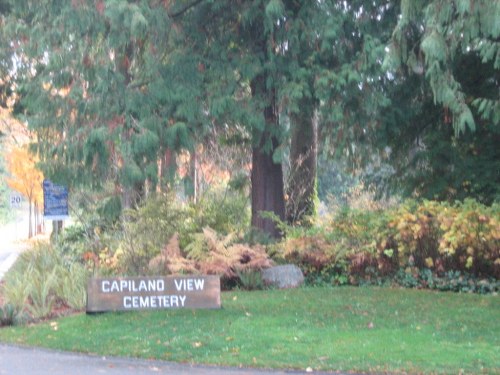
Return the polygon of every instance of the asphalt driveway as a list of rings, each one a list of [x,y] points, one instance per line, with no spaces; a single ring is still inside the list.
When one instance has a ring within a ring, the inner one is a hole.
[[[0,344],[0,375],[89,375],[96,374],[119,375],[150,375],[154,374],[193,375],[257,375],[304,374],[308,371],[281,371],[212,367],[156,361],[141,360],[122,358],[94,356],[35,348],[29,348]]]

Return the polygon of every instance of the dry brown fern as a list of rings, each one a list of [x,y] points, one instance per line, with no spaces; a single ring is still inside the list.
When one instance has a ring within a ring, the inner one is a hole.
[[[234,236],[231,234],[222,238],[218,237],[216,232],[208,228],[204,231],[210,251],[206,259],[200,261],[200,272],[208,274],[218,274],[230,278],[237,277],[238,271],[255,270],[259,270],[272,266],[272,262],[265,250],[262,246],[250,246],[246,244],[231,244],[234,240]]]
[[[196,262],[183,256],[179,243],[179,236],[176,232],[171,238],[167,244],[162,250],[160,254],[149,261],[149,268],[150,272],[158,274],[186,274],[198,273],[197,271]]]
[[[270,267],[274,264],[266,252],[264,247],[260,246],[252,246],[245,244],[233,244],[235,236],[231,234],[221,237],[213,230],[206,227],[203,231],[203,237],[208,250],[204,256],[197,254],[197,259],[195,260],[184,255],[180,247],[178,234],[174,235],[158,256],[152,259],[149,263],[149,269],[151,273],[168,274],[198,274],[196,273],[219,275],[223,277],[232,278],[237,277],[238,272],[253,270],[259,270]]]

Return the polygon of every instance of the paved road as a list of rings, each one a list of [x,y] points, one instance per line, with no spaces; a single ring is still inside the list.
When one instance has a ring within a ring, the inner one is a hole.
[[[11,222],[3,226],[0,226],[0,279],[1,281],[4,275],[16,260],[18,255],[27,246],[23,241],[27,240],[28,234],[28,223],[27,218],[24,218],[20,212],[18,218]]]
[[[90,375],[95,374],[118,375],[151,375],[155,374],[188,375],[262,375],[305,374],[306,371],[299,372],[295,371],[270,371],[263,370],[184,365],[167,362],[139,360],[119,358],[110,358],[54,351],[50,350],[18,347],[0,344],[0,375]]]

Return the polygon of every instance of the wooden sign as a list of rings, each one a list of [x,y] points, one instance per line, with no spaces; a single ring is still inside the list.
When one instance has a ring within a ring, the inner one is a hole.
[[[111,311],[126,311],[179,308],[198,309],[203,308],[212,309],[221,308],[220,291],[220,278],[216,276],[168,276],[170,277],[98,278],[89,279],[87,287],[87,313]]]

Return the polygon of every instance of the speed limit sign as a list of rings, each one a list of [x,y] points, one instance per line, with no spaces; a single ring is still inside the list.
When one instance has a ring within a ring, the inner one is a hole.
[[[11,207],[16,208],[20,207],[22,202],[22,196],[18,194],[12,194],[10,197],[10,203]]]

